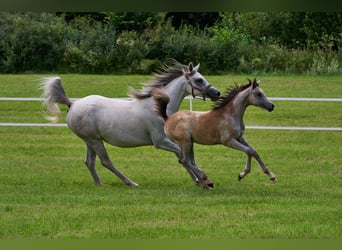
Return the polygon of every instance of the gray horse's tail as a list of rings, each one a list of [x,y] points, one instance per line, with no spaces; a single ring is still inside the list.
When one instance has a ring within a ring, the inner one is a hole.
[[[155,104],[154,111],[162,117],[166,121],[168,117],[167,112],[166,114],[167,106],[168,104],[170,99],[168,95],[161,89],[160,89],[157,88],[152,91],[152,96],[155,101]]]
[[[48,114],[44,117],[48,120],[55,123],[59,120],[61,113],[58,104],[63,104],[68,106],[69,108],[72,104],[72,102],[67,95],[62,85],[61,80],[59,77],[48,77],[42,79],[40,90],[41,88],[43,91],[42,97],[44,98],[43,104],[45,108],[46,107]]]

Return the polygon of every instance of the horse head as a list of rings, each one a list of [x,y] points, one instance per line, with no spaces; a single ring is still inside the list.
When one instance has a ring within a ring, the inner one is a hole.
[[[220,91],[211,85],[198,71],[200,64],[194,67],[192,63],[190,62],[188,66],[183,68],[183,74],[186,79],[188,83],[187,90],[188,94],[191,94],[193,97],[198,96],[202,96],[205,101],[206,96],[207,97],[214,101],[218,100],[220,96]]]
[[[257,81],[256,81],[255,77],[252,82],[250,79],[248,79],[250,84],[249,91],[249,97],[248,95],[249,104],[268,110],[269,112],[273,111],[274,107],[275,107],[273,103],[268,99],[264,93],[264,92],[260,87],[261,80]]]

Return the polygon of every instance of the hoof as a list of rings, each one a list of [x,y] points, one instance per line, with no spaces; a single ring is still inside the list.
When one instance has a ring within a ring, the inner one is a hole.
[[[238,176],[238,180],[239,182],[242,178],[243,180],[244,175],[243,177],[241,177],[240,173]]]
[[[125,183],[125,184],[130,186],[134,188],[140,187],[138,186],[140,185],[134,182],[128,182],[130,183]]]
[[[270,180],[276,182],[277,180],[277,178],[276,177],[272,177],[271,179],[270,177]]]
[[[210,188],[214,188],[214,183],[210,183],[206,185],[209,187]]]

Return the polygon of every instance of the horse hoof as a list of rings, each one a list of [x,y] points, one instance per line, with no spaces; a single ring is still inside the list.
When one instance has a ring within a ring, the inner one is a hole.
[[[239,174],[238,176],[238,181],[240,181],[243,177],[242,178]]]
[[[130,183],[125,183],[128,185],[132,187],[137,188],[139,187],[139,184],[132,182]]]
[[[277,178],[276,177],[272,177],[271,179],[270,177],[270,180],[276,182],[277,180]]]
[[[210,188],[214,188],[214,183],[209,183],[206,185]]]

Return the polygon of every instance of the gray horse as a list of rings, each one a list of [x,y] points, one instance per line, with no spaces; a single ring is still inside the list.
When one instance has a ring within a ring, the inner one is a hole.
[[[157,88],[163,89],[171,99],[167,107],[167,114],[170,115],[176,112],[185,96],[189,94],[206,97],[216,100],[219,98],[220,92],[209,84],[207,80],[198,72],[199,64],[194,68],[191,62],[187,67],[175,61],[170,65],[164,65],[159,73],[156,73],[154,82],[148,84],[140,91],[131,91],[132,100],[124,100],[112,99],[96,95],[91,95],[75,101],[70,100],[63,88],[60,77],[43,78],[42,84],[44,103],[50,115],[46,118],[53,122],[57,122],[61,112],[59,108],[58,104],[68,105],[69,109],[66,119],[68,127],[78,136],[83,139],[87,147],[87,151],[85,163],[89,170],[96,185],[101,185],[101,181],[95,169],[95,163],[96,155],[98,155],[102,165],[119,177],[124,183],[133,187],[137,187],[139,185],[123,175],[112,163],[104,146],[103,141],[115,146],[127,148],[149,145],[153,145],[157,148],[167,150],[176,153],[177,157],[180,158],[180,150],[179,146],[168,138],[164,132],[164,120],[154,112],[155,101],[152,97],[153,90]],[[190,171],[189,175],[194,175]]]

